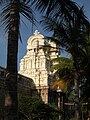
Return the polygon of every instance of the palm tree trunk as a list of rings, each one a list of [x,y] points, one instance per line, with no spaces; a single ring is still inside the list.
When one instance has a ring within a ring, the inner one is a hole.
[[[5,93],[5,116],[4,120],[18,120],[18,106],[17,91],[17,63],[18,47],[18,41],[19,25],[20,20],[19,11],[19,0],[12,0],[11,6],[10,17],[10,21],[8,35],[8,41],[7,56],[7,71],[5,85],[6,85],[5,88],[6,92]]]
[[[73,50],[71,51],[72,57],[73,57],[73,61],[74,61],[73,65],[74,65],[74,69],[76,70],[74,72],[75,73],[75,78],[74,78],[74,95],[75,95],[75,101],[74,101],[76,105],[75,109],[77,110],[75,111],[75,118],[76,120],[79,120],[79,65],[78,65],[78,55],[76,53],[78,51],[77,45],[73,47]],[[73,53],[72,51],[74,51]],[[74,53],[75,52],[75,53]]]
[[[74,81],[74,88],[75,100],[76,106],[75,110],[76,108],[75,114],[75,118],[78,120],[79,120],[79,91],[78,82],[77,78],[76,80],[77,76]]]

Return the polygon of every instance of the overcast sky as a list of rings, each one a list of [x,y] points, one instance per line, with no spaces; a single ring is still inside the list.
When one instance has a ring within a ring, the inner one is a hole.
[[[32,26],[29,22],[25,20],[25,21],[27,24],[27,26],[26,26],[23,24],[21,24],[21,26],[22,32],[21,30],[22,34],[21,33],[22,37],[22,43],[19,42],[19,46],[18,59],[18,64],[19,66],[20,59],[25,55],[26,51],[26,47],[28,38],[32,35],[36,28],[37,29],[38,29],[41,34],[45,35],[46,33],[41,29],[43,28],[38,25],[38,27],[34,27],[33,32],[32,30]],[[6,56],[7,50],[7,33],[6,35],[1,27],[0,30],[0,66],[5,67],[6,67],[6,58],[7,54]],[[84,6],[85,11],[84,9],[86,15],[90,21],[90,0],[72,0],[76,2],[81,6]],[[39,19],[39,16],[38,17]]]

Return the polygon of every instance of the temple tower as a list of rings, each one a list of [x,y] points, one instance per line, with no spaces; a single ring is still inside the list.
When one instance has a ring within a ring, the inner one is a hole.
[[[52,40],[47,40],[41,33],[36,30],[34,34],[35,35],[33,35],[28,39],[27,46],[27,51],[26,55],[22,58],[20,64],[20,68],[19,72],[20,74],[28,77],[33,79],[33,81],[35,85],[32,84],[32,87],[33,91],[36,89],[38,91],[38,95],[40,95],[43,101],[46,103],[48,102],[48,90],[51,83],[53,81],[52,76],[52,72],[50,70],[50,66],[51,68],[52,64],[51,60],[54,58],[56,58],[59,52],[58,49],[58,47],[55,42],[50,41]],[[34,96],[35,92],[33,92],[32,93]],[[34,86],[36,87],[33,87]]]

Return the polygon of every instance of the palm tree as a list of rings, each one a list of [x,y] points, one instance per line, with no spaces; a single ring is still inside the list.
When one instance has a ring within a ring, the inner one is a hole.
[[[86,43],[88,43],[83,47],[81,53],[82,51],[81,56],[82,59],[80,61],[81,66],[80,66],[82,71],[81,72],[82,75],[84,79],[82,79],[81,84],[81,91],[82,89],[81,99],[85,101],[90,102],[90,94],[88,92],[90,89],[90,77],[89,73],[90,69],[90,39],[87,39]]]
[[[5,25],[5,29],[7,30],[8,34],[8,39],[7,56],[7,71],[5,83],[5,90],[6,88],[5,95],[5,118],[3,119],[8,120],[17,120],[18,118],[18,107],[17,90],[17,63],[18,47],[18,40],[20,33],[19,28],[20,30],[20,24],[21,16],[19,15],[22,15],[27,19],[32,22],[32,18],[33,14],[32,15],[32,10],[29,4],[30,0],[3,0],[1,1],[2,9],[1,14],[3,19],[2,20],[2,25]]]
[[[52,78],[56,81],[54,82],[52,82],[51,87],[51,89],[55,89],[57,92],[61,91],[61,92],[57,94],[59,95],[58,98],[58,106],[60,110],[61,108],[61,112],[64,108],[65,102],[68,102],[69,99],[72,91],[73,89],[73,81],[74,77],[73,64],[73,60],[70,58],[60,57],[58,57],[52,60],[54,63],[55,64],[51,67],[51,71],[52,69],[54,73],[54,78]]]
[[[89,23],[86,16],[83,14],[82,10],[79,9],[81,9],[79,5],[71,0],[46,0],[48,1],[42,0],[33,0],[32,4],[34,4],[35,9],[39,10],[40,12],[44,12],[44,15],[50,18],[53,18],[51,19],[57,22],[62,23],[66,24],[64,23],[70,24],[71,22],[74,23],[76,18],[77,18],[78,24],[76,25],[78,25],[83,22],[84,24],[88,26]],[[83,7],[82,8],[83,10]]]
[[[87,20],[88,26],[82,21],[84,20],[80,21],[82,22],[78,21],[78,17],[73,18],[75,19],[74,23],[70,22],[72,23],[66,24],[67,22],[66,23],[61,21],[57,21],[54,19],[50,17],[44,17],[42,21],[43,26],[44,24],[44,29],[50,31],[54,32],[53,33],[53,37],[52,35],[51,39],[57,42],[68,52],[71,54],[74,62],[73,65],[74,63],[75,76],[75,80],[76,82],[74,83],[77,83],[77,79],[79,83],[80,79],[86,78],[84,77],[86,76],[82,76],[81,72],[83,68],[83,71],[85,66],[81,67],[82,66],[81,62],[82,60],[82,56],[85,55],[83,49],[86,49],[83,47],[87,46],[88,34],[88,29],[89,23]],[[81,8],[80,12],[83,13],[82,9]],[[76,86],[76,92],[78,87]],[[74,84],[76,85],[78,84]]]
[[[72,19],[69,23],[67,20],[63,21],[60,17],[59,15],[58,20],[51,16],[45,16],[42,21],[43,26],[44,24],[44,29],[50,31],[54,32],[53,33],[53,35],[51,39],[57,42],[63,47],[64,47],[65,50],[71,54],[74,62],[73,64],[74,66],[74,70],[75,76],[74,81],[75,85],[74,87],[75,91],[76,99],[75,99],[78,104],[79,100],[79,85],[81,85],[81,82],[82,80],[87,81],[86,78],[89,81],[90,75],[88,74],[88,79],[87,76],[87,75],[83,76],[81,71],[82,71],[86,68],[86,64],[84,67],[82,62],[83,56],[82,58],[83,54],[81,53],[84,53],[83,50],[84,47],[87,46],[87,40],[89,37],[89,27],[90,25],[88,21],[85,17],[83,11],[82,7],[78,12],[79,12],[79,14],[74,16],[73,17],[73,22]],[[89,92],[87,92],[85,94],[85,90],[84,92],[86,97],[88,95],[88,98],[89,100],[90,98],[89,94],[86,94]],[[88,86],[88,87],[87,91],[88,91],[90,89],[89,85],[90,86],[90,82],[88,82],[89,84],[87,84]],[[89,59],[87,59],[88,65],[90,64]],[[80,119],[79,118],[78,114],[76,119]],[[89,69],[90,68],[87,68],[87,74]],[[76,112],[77,115],[78,111],[78,109]],[[81,17],[82,15],[83,17]],[[82,18],[84,17],[84,19]],[[85,71],[84,73],[86,73]]]

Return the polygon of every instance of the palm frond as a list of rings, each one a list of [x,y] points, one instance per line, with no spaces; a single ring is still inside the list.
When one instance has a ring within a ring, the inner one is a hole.
[[[55,63],[52,67],[51,69],[55,70],[54,69],[58,71],[59,69],[59,71],[65,68],[72,69],[73,67],[73,60],[69,58],[62,57],[58,57],[56,58],[55,58],[51,61],[54,63]]]
[[[63,45],[64,45],[66,40],[68,40],[68,37],[66,31],[66,27],[62,22],[62,20],[57,22],[58,21],[55,21],[51,18],[50,17],[46,17],[44,16],[41,21],[41,24],[45,31],[49,31],[48,32],[52,31],[53,33],[53,38],[58,39],[58,42],[59,40],[62,44]]]
[[[30,4],[30,0],[19,0],[18,3],[18,8],[17,9],[19,10],[17,10],[20,16],[21,15],[22,15],[28,20],[32,23],[34,24],[36,21],[34,15],[34,11],[32,11]],[[2,3],[2,8],[0,12],[0,13],[2,17],[0,18],[2,18],[1,21],[1,26],[3,26],[4,27],[6,32],[9,30],[10,17],[10,13],[12,8],[12,0],[2,0],[1,5]]]
[[[20,3],[20,13],[32,23],[33,22],[33,24],[35,20],[34,16],[34,12],[31,8],[31,6],[23,3]],[[32,19],[33,17],[33,20]]]
[[[68,79],[67,81],[65,80],[61,80],[61,79],[51,84],[50,88],[53,89],[57,89],[59,86],[60,89],[65,91],[65,89],[66,91],[69,85]]]
[[[53,18],[53,20],[59,21],[62,17],[62,20],[69,23],[72,22],[74,23],[76,18],[77,18],[78,23],[82,23],[83,22],[88,28],[89,23],[86,16],[83,14],[83,10],[82,6],[80,9],[80,6],[71,0],[64,0],[66,1],[62,0],[33,0],[33,1],[32,3],[35,8],[35,9],[40,10],[40,11],[45,13],[46,16]]]

